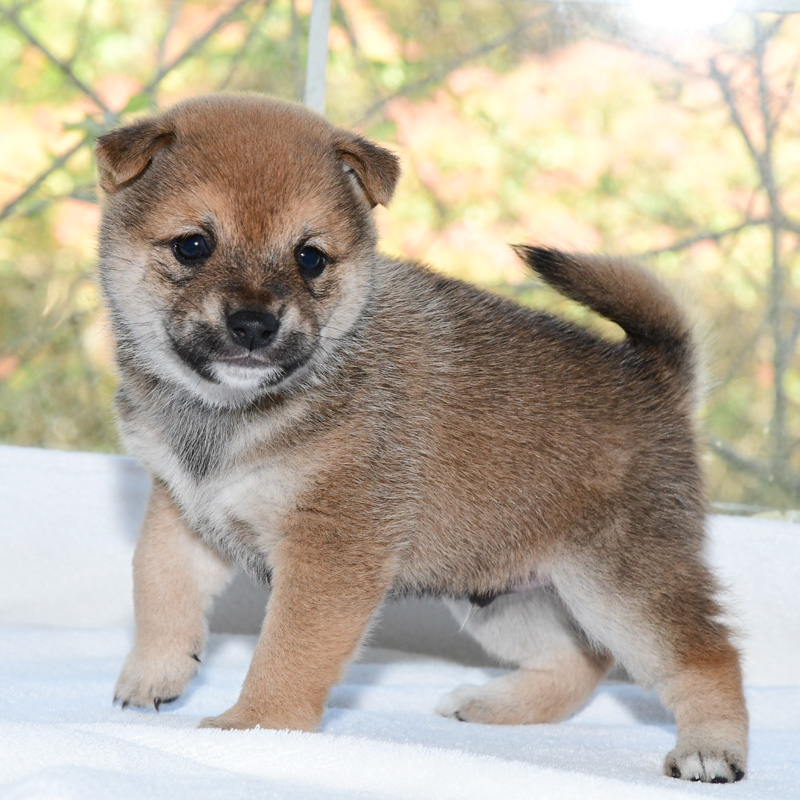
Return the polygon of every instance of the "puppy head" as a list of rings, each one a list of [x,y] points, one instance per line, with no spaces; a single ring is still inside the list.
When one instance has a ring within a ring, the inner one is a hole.
[[[305,108],[256,95],[215,95],[187,101],[161,114],[111,132],[98,139],[96,150],[101,185],[105,192],[100,242],[100,279],[111,310],[121,361],[178,384],[211,403],[233,407],[289,386],[297,377],[320,365],[355,323],[368,295],[376,242],[372,208],[390,201],[400,171],[395,155],[354,134],[336,128]]]

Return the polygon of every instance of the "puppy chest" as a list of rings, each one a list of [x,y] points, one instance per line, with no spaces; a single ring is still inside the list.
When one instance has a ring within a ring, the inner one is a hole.
[[[262,464],[248,468],[236,468],[222,471],[200,480],[184,479],[169,485],[189,524],[210,544],[226,554],[232,554],[253,551],[265,557],[284,534],[286,517],[293,505],[297,492],[297,475],[283,465]]]
[[[150,425],[138,418],[122,428],[126,448],[141,461],[153,475],[166,485],[190,526],[211,545],[228,554],[252,547],[264,553],[282,536],[284,518],[295,503],[303,473],[288,455],[259,455],[259,437],[224,425],[199,424],[189,416],[183,418],[172,416],[165,425]]]

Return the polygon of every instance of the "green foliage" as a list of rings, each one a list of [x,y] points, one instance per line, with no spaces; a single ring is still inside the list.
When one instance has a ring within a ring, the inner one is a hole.
[[[800,110],[792,99],[800,20],[739,16],[724,30],[669,41],[636,29],[624,12],[588,6],[489,0],[341,0],[333,5],[327,111],[333,122],[360,129],[401,153],[405,176],[391,210],[378,212],[385,247],[539,307],[547,307],[614,337],[620,333],[543,289],[525,273],[503,243],[520,241],[647,256],[655,269],[682,290],[702,329],[708,331],[709,393],[703,414],[710,440],[709,481],[714,499],[742,505],[800,507],[800,367],[796,354],[800,325],[800,222],[790,212],[800,206]],[[3,0],[0,10],[0,139],[4,168],[0,173],[0,441],[29,445],[107,450],[116,448],[109,410],[114,381],[110,345],[93,276],[96,211],[90,141],[113,124],[201,91],[250,89],[301,99],[310,2],[184,0]],[[75,151],[51,170],[57,157]]]

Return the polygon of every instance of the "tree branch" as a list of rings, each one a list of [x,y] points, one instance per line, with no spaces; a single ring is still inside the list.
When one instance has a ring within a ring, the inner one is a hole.
[[[757,460],[745,457],[736,452],[729,444],[716,440],[708,443],[711,450],[731,466],[740,471],[751,475],[764,482],[775,485],[800,499],[800,476],[789,469],[785,470],[785,474],[778,474],[767,464]]]
[[[754,227],[764,225],[770,222],[770,218],[756,218],[747,220],[741,224],[719,231],[705,231],[678,241],[665,247],[657,248],[640,253],[639,257],[645,258],[669,252],[674,252],[686,249],[695,244],[706,241],[719,241],[727,237],[740,232],[750,227]]]
[[[546,11],[533,14],[506,32],[439,67],[433,71],[427,77],[405,85],[396,92],[372,103],[362,115],[359,125],[363,125],[371,117],[391,102],[421,89],[431,84],[440,82],[449,74],[471,60],[481,57],[504,45],[516,41],[530,27],[541,20],[550,12]]]
[[[172,0],[169,8],[167,20],[161,37],[158,45],[156,61],[156,75],[160,72],[163,66],[166,45],[170,35],[177,21],[182,4],[182,0]]]
[[[782,215],[773,161],[773,147],[776,124],[770,112],[771,94],[765,68],[766,50],[769,40],[779,30],[782,18],[767,28],[762,28],[756,16],[754,23],[756,34],[754,46],[756,75],[758,82],[759,108],[765,135],[764,147],[760,169],[770,204],[771,263],[770,268],[769,321],[773,339],[773,417],[771,429],[773,448],[772,456],[778,470],[788,469],[787,419],[789,403],[784,378],[789,368],[791,352],[787,347],[787,341],[783,334],[783,313],[786,307],[785,292],[785,271],[781,256],[781,225]]]
[[[767,189],[767,182],[762,167],[762,155],[756,147],[749,132],[746,127],[740,114],[730,82],[729,76],[722,72],[718,67],[715,59],[711,59],[709,66],[710,74],[719,87],[727,106],[731,120],[739,132],[755,164],[763,185]]]
[[[220,15],[204,33],[188,45],[185,50],[168,64],[157,69],[156,74],[144,89],[145,93],[152,95],[164,78],[186,60],[196,54],[217,31],[239,14],[243,8],[253,2],[264,2],[264,0],[239,0],[231,9]]]
[[[17,8],[7,9],[0,8],[0,13],[14,25],[18,31],[52,63],[60,70],[88,97],[105,113],[110,114],[110,110],[94,91],[77,76],[70,65],[56,57],[24,24],[19,18]]]
[[[63,153],[54,160],[49,167],[38,176],[18,195],[7,203],[0,211],[0,222],[10,215],[19,204],[35,192],[53,172],[62,167],[72,156],[86,145],[91,140],[91,136],[86,136],[68,150]]]
[[[220,90],[225,90],[230,83],[238,68],[241,61],[250,48],[261,23],[268,12],[273,0],[264,0],[262,9],[259,15],[251,25],[247,33],[244,41],[231,60],[230,66],[227,75],[219,87]]]
[[[304,90],[304,72],[301,65],[300,45],[301,33],[301,29],[299,15],[297,9],[297,0],[291,0],[290,4],[291,20],[290,47],[294,94],[294,99],[299,101],[303,98]]]

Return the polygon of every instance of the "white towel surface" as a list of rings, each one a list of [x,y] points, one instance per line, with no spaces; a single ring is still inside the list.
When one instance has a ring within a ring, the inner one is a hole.
[[[800,525],[729,518],[714,519],[710,557],[726,583],[742,628],[748,701],[753,725],[748,779],[734,786],[690,784],[661,776],[661,764],[675,737],[674,723],[653,694],[623,682],[605,682],[578,714],[558,725],[500,727],[466,724],[438,717],[432,712],[440,696],[462,683],[483,683],[502,672],[460,636],[450,619],[429,602],[409,602],[388,607],[373,640],[332,693],[320,733],[196,730],[200,718],[222,712],[236,699],[256,638],[241,632],[257,625],[265,597],[238,582],[222,601],[201,671],[182,698],[157,712],[111,706],[116,675],[132,641],[130,559],[148,488],[147,480],[131,460],[114,457],[0,447],[0,799],[11,798],[178,798],[436,798],[571,798],[634,800],[714,796],[758,800],[800,798]]]

